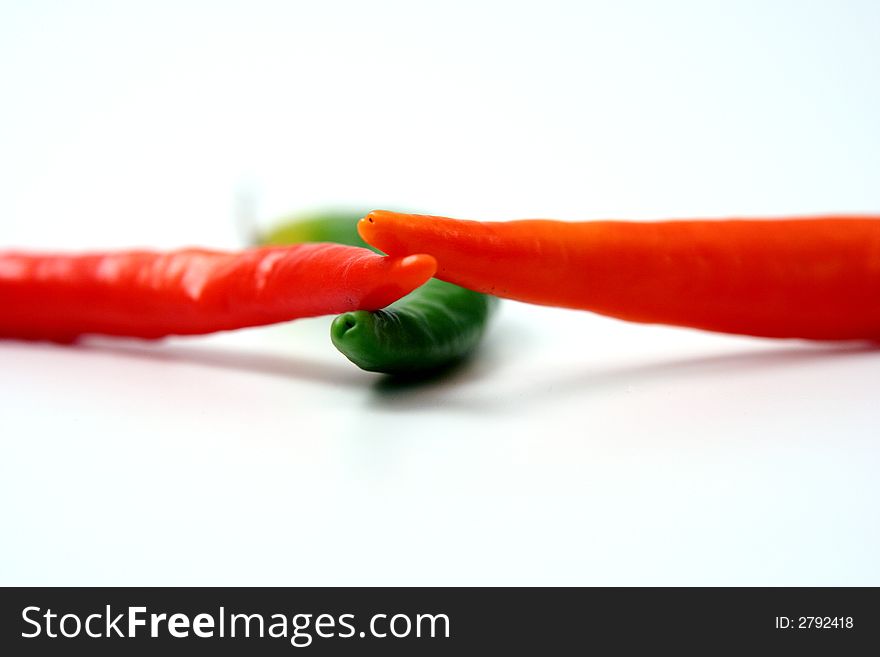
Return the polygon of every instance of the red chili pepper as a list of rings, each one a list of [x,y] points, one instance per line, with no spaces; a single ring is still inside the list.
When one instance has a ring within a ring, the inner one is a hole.
[[[825,340],[850,339],[880,339],[880,217],[834,217],[758,220],[636,222],[606,221],[576,223],[542,220],[487,223],[375,211],[359,222],[360,235],[370,244],[392,255],[428,252],[438,260],[437,277],[477,291],[532,303],[584,309],[631,321],[677,325],[722,332],[771,337],[794,337]]]
[[[143,251],[75,255],[0,253],[0,337],[70,341],[83,334],[103,334],[154,339],[173,334],[197,334],[281,322],[298,318],[358,310],[376,310],[393,302],[431,278],[437,265],[432,257],[424,255],[396,258],[380,256],[366,249],[332,244],[304,244],[286,247],[263,247],[235,253],[190,249],[166,253]]]

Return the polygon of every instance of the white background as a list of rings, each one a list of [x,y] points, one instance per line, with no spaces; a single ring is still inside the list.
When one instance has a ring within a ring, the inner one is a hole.
[[[832,346],[709,335],[687,330],[630,325],[584,313],[504,303],[477,360],[438,382],[403,388],[352,367],[329,343],[327,318],[223,335],[148,343],[93,339],[76,348],[0,341],[0,584],[758,584],[879,584],[880,353],[857,345]],[[241,216],[252,214],[264,225],[287,212],[323,206],[398,207],[467,218],[646,218],[880,211],[880,10],[870,2],[447,2],[264,2],[0,2],[0,247],[63,249],[242,245]]]

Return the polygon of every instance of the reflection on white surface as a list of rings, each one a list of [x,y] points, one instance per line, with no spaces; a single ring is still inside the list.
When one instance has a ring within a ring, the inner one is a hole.
[[[763,341],[625,324],[582,313],[507,303],[475,362],[434,383],[397,388],[351,366],[329,343],[327,317],[286,326],[157,344],[93,340],[75,348],[0,341],[0,584],[880,584],[878,500],[880,352],[862,347]],[[876,3],[484,3],[152,3],[136,10],[114,3],[0,3],[0,245],[52,248],[236,246],[235,197],[244,182],[258,189],[261,219],[320,204],[404,207],[462,217],[644,217],[880,211],[880,88],[877,77]]]
[[[875,384],[880,368],[880,352],[857,345],[832,347],[702,335],[691,331],[633,326],[580,313],[508,304],[490,333],[487,351],[476,362],[433,383],[401,388],[350,366],[325,340],[326,320],[154,346],[97,340],[78,348],[3,343],[4,385],[4,458],[0,467],[7,533],[1,577],[5,583],[203,583],[324,584],[328,583],[831,584],[877,582],[880,534],[873,520],[878,459]]]

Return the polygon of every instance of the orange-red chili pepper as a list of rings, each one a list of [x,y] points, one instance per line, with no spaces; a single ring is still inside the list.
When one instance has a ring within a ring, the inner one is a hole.
[[[163,253],[140,251],[75,255],[0,253],[0,337],[70,341],[85,333],[147,338],[204,333],[281,322],[298,318],[358,310],[377,310],[391,303],[432,277],[436,264],[432,256],[420,255],[397,258],[380,256],[367,249],[333,244],[303,244],[294,246],[257,248],[235,253],[193,249]]]
[[[437,277],[474,290],[531,303],[577,308],[631,321],[677,325],[729,333],[771,337],[792,337],[823,340],[880,339],[880,217],[827,217],[780,219],[641,222],[601,221],[576,223],[545,220],[529,220],[489,223],[377,211],[358,222],[364,240],[388,254],[429,253],[438,260]]]

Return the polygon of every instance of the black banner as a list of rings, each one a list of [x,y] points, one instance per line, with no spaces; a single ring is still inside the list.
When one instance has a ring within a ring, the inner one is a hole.
[[[471,653],[479,651],[548,654],[600,648],[624,652],[649,647],[706,654],[733,647],[757,654],[783,654],[812,648],[832,654],[853,654],[880,646],[880,596],[877,588],[587,588],[438,588],[83,588],[3,588],[0,647],[5,655],[70,653],[71,649],[93,655],[148,654],[177,655],[206,654],[382,654],[419,655]]]

